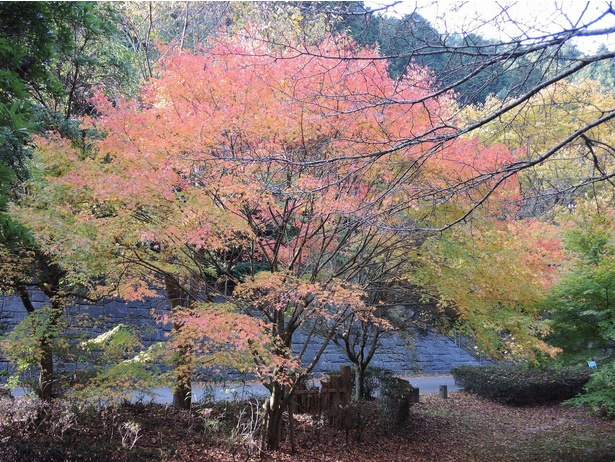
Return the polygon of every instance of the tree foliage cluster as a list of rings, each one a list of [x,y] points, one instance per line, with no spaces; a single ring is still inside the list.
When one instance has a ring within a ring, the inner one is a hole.
[[[3,86],[0,95],[2,163],[0,170],[1,289],[20,295],[29,319],[3,343],[13,356],[27,353],[41,370],[39,393],[45,399],[53,395],[53,355],[60,349],[62,310],[77,297],[92,299],[112,295],[133,299],[164,293],[170,303],[172,332],[167,357],[174,367],[174,405],[179,408],[190,407],[192,374],[203,365],[222,364],[255,373],[271,392],[265,408],[264,448],[277,448],[284,414],[297,387],[312,371],[329,342],[342,347],[355,367],[358,399],[366,369],[383,335],[423,325],[460,330],[493,358],[534,359],[576,352],[612,364],[614,321],[609,292],[612,253],[613,89],[590,80],[615,54],[604,47],[587,56],[569,45],[573,37],[609,35],[613,30],[595,28],[596,18],[555,33],[494,42],[475,34],[441,34],[416,12],[398,19],[368,11],[361,3],[151,3],[147,4],[31,3],[25,8],[10,2],[1,4],[2,15],[13,19],[0,25]],[[138,341],[119,328],[116,343],[105,343],[94,389],[142,369],[132,367]],[[29,296],[36,287],[48,297],[50,307],[36,311]],[[315,358],[305,362],[306,345],[317,337],[322,345]],[[293,350],[293,336],[300,329],[307,333],[306,344]]]

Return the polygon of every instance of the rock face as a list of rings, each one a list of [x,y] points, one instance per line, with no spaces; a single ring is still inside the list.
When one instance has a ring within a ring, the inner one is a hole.
[[[427,335],[415,334],[411,343],[394,334],[384,338],[370,365],[391,370],[396,375],[448,373],[453,366],[467,364],[480,364],[479,360],[459,346],[453,339],[433,332]],[[127,302],[120,300],[111,300],[95,304],[77,304],[67,309],[67,314],[73,325],[78,326],[80,319],[88,319],[90,325],[87,330],[92,337],[99,335],[120,323],[136,326],[140,334],[142,343],[147,347],[153,343],[167,340],[171,329],[171,325],[159,323],[156,319],[168,312],[168,307],[164,298],[153,298],[138,302]],[[9,329],[25,317],[25,311],[18,297],[0,296],[0,326]],[[332,343],[327,348],[320,360],[315,372],[338,370],[341,365],[349,363],[342,350]],[[312,359],[319,347],[318,338],[314,338],[305,355],[306,362]],[[32,298],[36,309],[45,303],[45,296],[37,292]],[[0,372],[10,369],[8,363],[0,355]],[[298,332],[294,348],[298,350],[304,337]]]

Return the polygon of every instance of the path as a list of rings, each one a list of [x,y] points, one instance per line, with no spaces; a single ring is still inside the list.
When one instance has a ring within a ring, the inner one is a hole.
[[[205,399],[220,401],[229,400],[239,400],[254,397],[261,397],[267,395],[267,390],[263,385],[256,383],[231,383],[224,386],[193,386],[193,393],[195,401],[201,401]],[[445,376],[427,376],[423,377],[413,376],[402,377],[409,381],[413,387],[418,387],[421,394],[434,393],[438,393],[441,385],[446,385],[448,388],[448,392],[453,392],[461,389],[456,385],[452,376],[447,375]],[[170,388],[159,388],[154,390],[155,397],[155,402],[160,403],[172,403],[172,394]],[[147,402],[150,399],[145,396]]]
[[[224,401],[230,401],[246,399],[252,397],[261,397],[267,395],[267,389],[261,384],[252,382],[248,383],[240,383],[234,382],[223,385],[197,385],[193,386],[193,394],[195,402],[207,400]],[[441,385],[446,385],[449,393],[461,389],[456,385],[452,376],[446,375],[444,376],[404,376],[403,378],[409,381],[413,387],[418,387],[421,394],[434,393],[438,393]],[[153,400],[149,395],[143,395],[137,399],[146,403],[151,402],[162,404],[168,404],[172,403],[172,392],[170,388],[157,388],[152,391],[154,396]],[[24,393],[24,389],[12,389],[13,396],[19,396]]]

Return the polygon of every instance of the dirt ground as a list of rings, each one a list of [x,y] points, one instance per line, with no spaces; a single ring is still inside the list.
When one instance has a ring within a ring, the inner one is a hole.
[[[393,429],[386,414],[374,402],[354,406],[340,415],[320,417],[298,416],[295,423],[296,453],[291,452],[289,435],[285,433],[280,451],[260,453],[254,430],[258,424],[258,403],[229,403],[213,407],[197,406],[192,412],[176,412],[164,405],[129,405],[116,408],[76,410],[65,403],[57,404],[34,417],[31,408],[23,404],[0,403],[0,462],[45,461],[243,461],[352,462],[375,461],[443,462],[448,461],[501,462],[516,461],[615,462],[615,422],[600,419],[581,410],[560,406],[517,408],[498,405],[462,392],[455,392],[446,401],[435,395],[421,396],[421,402],[411,408],[408,422],[400,428]]]

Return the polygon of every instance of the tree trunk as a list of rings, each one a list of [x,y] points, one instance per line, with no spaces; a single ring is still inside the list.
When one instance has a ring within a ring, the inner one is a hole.
[[[192,398],[191,387],[192,357],[190,349],[188,345],[179,345],[177,351],[175,352],[176,356],[174,362],[174,368],[175,382],[173,388],[173,407],[178,410],[187,410],[191,408],[191,396]],[[175,322],[173,332],[176,337],[182,326],[175,327]]]
[[[278,383],[273,383],[269,400],[265,403],[265,410],[263,434],[263,439],[261,445],[262,450],[278,450],[280,444],[282,431],[284,404],[284,389],[282,385]]]
[[[54,370],[53,357],[53,339],[60,335],[58,331],[58,325],[63,312],[63,299],[58,297],[50,297],[51,309],[48,330],[41,335],[40,342],[41,351],[39,385],[39,393],[41,400],[49,401],[53,397]]]
[[[176,279],[169,275],[165,275],[165,287],[171,307],[172,315],[172,334],[173,338],[178,344],[175,352],[173,361],[175,382],[173,388],[173,408],[179,410],[186,410],[191,408],[191,395],[192,353],[189,343],[189,339],[184,339],[182,335],[182,323],[175,320],[173,313],[183,308],[182,297],[182,291]]]
[[[354,371],[355,380],[354,387],[354,392],[353,401],[362,401],[364,398],[365,374],[366,367],[360,364],[355,364]]]
[[[39,385],[38,394],[40,399],[47,402],[53,398],[54,367],[53,358],[52,332],[43,332],[41,338],[38,339],[41,353],[39,361]],[[35,309],[30,298],[30,294],[24,286],[18,286],[17,291],[28,315],[32,315]],[[62,308],[54,305],[52,300],[52,310],[49,326],[53,329],[57,324],[62,312]]]
[[[173,408],[177,410],[189,410],[191,407],[191,384],[189,378],[187,382],[180,381],[176,376],[176,381],[173,390]]]
[[[40,360],[39,391],[39,396],[41,400],[48,401],[52,399],[53,395],[53,381],[54,375],[53,352],[52,347],[47,340],[43,338],[40,342],[41,350],[42,352]]]

